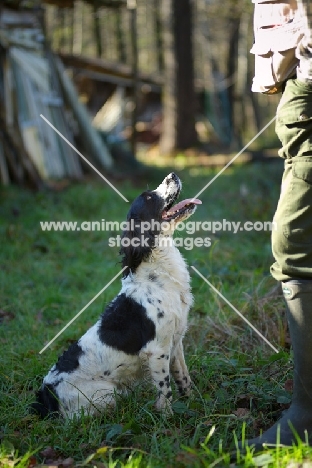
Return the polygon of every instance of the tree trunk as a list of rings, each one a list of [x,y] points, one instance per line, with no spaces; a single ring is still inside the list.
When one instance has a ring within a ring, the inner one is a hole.
[[[241,146],[241,137],[240,132],[237,128],[235,124],[235,118],[236,98],[237,100],[236,91],[237,70],[238,56],[239,33],[240,23],[240,19],[234,9],[233,14],[229,20],[229,47],[227,63],[227,78],[229,83],[228,90],[228,97],[230,108],[230,127],[232,130],[232,144],[236,147]]]
[[[161,9],[161,0],[153,0],[154,4],[154,19],[156,39],[156,43],[157,65],[157,71],[161,73],[163,72],[164,68],[164,52],[162,32]]]
[[[102,56],[102,46],[101,27],[99,15],[100,13],[99,7],[99,3],[100,2],[96,1],[93,4],[93,13],[94,29],[94,33],[96,49],[96,53],[97,57],[101,58]]]
[[[194,86],[194,71],[192,41],[192,11],[191,0],[163,0],[162,5],[162,13],[164,37],[164,82],[165,80],[163,95],[163,128],[160,146],[161,153],[171,153],[177,150],[182,150],[193,147],[197,144],[197,137],[195,126],[196,100]]]
[[[75,55],[79,55],[82,53],[83,37],[83,5],[81,1],[76,1],[73,8],[73,34],[72,53]]]
[[[118,58],[121,63],[126,63],[127,61],[126,44],[124,28],[123,21],[123,16],[121,8],[116,8],[115,16],[116,38],[117,44]]]

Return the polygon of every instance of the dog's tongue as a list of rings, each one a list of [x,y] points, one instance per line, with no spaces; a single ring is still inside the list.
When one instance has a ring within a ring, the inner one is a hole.
[[[203,203],[198,199],[192,198],[189,199],[186,199],[180,202],[169,209],[168,212],[173,212],[177,211],[181,209],[188,204],[193,204],[198,205]]]

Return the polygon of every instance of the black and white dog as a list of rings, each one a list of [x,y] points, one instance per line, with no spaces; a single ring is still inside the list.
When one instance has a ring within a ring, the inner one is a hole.
[[[185,261],[171,240],[176,225],[193,214],[200,201],[195,199],[188,199],[174,205],[182,186],[180,179],[172,172],[164,180],[157,189],[144,192],[133,202],[128,214],[127,228],[123,233],[121,250],[123,267],[128,267],[123,271],[122,287],[120,292],[93,326],[59,358],[44,379],[32,409],[43,417],[55,412],[70,418],[84,409],[85,414],[98,414],[108,405],[114,405],[116,395],[128,389],[130,384],[148,375],[158,391],[156,409],[170,413],[172,396],[170,381],[170,371],[174,379],[181,395],[189,395],[191,384],[189,373],[185,363],[182,341],[187,328],[187,319],[192,300],[189,275]]]

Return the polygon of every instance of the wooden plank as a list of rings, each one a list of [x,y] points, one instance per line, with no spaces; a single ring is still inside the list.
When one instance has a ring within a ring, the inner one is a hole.
[[[77,179],[81,179],[83,175],[80,158],[72,148],[56,133],[49,127],[49,132],[53,132],[54,136],[54,140],[57,144],[58,150],[58,155],[64,166],[67,176]],[[50,103],[38,112],[41,113],[58,129],[69,142],[75,146],[74,138],[69,123],[68,115],[66,115],[66,109],[64,104],[62,108],[58,108]],[[62,86],[59,79],[59,74],[56,66],[54,54],[51,51],[49,47],[46,52],[50,67],[52,79],[52,91],[54,95],[60,96],[63,101],[64,95],[62,91]],[[41,127],[43,132],[47,131],[47,125],[41,118]],[[45,99],[43,100],[41,95],[41,104],[44,104]]]
[[[21,72],[21,68],[18,64],[14,64],[14,71],[16,87],[17,111],[17,118],[21,135],[25,149],[28,153],[33,163],[39,171],[41,178],[46,179],[51,173],[51,168],[49,167],[50,159],[46,163],[45,159],[44,148],[44,144],[38,132],[38,126],[40,111],[36,108],[33,85],[29,75]]]
[[[81,179],[83,175],[81,167],[81,162],[79,157],[74,151],[58,134],[54,132],[55,139],[59,149],[58,156],[61,161],[64,168],[64,174],[71,178],[77,179]],[[59,130],[63,133],[64,137],[72,144],[75,145],[74,141],[66,120],[66,115],[64,115],[65,108],[60,109],[53,106],[49,106],[49,117],[47,117],[52,124]]]
[[[117,77],[113,75],[104,73],[94,72],[93,71],[80,69],[76,76],[90,78],[90,79],[105,83],[112,83],[118,86],[127,87],[131,87],[133,82],[132,78],[127,78]],[[150,92],[161,93],[161,86],[156,84],[148,83],[138,80],[138,84],[142,92],[146,93]]]
[[[10,55],[15,62],[18,66],[22,75],[25,74],[34,82],[43,93],[48,93],[50,90],[50,80],[51,75],[48,62],[44,57],[38,57],[35,53],[28,51],[22,50],[15,47],[11,47],[10,51]]]
[[[26,150],[31,158],[37,169],[42,179],[46,179],[48,176],[47,169],[44,163],[44,158],[43,149],[41,144],[38,130],[37,126],[28,126],[24,125],[21,129],[24,144]]]
[[[9,28],[14,27],[28,27],[33,28],[36,21],[36,16],[32,12],[26,11],[21,11],[4,8],[0,13],[0,25],[2,28],[7,27]]]
[[[93,126],[104,132],[108,133],[112,131],[117,127],[118,123],[122,122],[124,111],[124,97],[125,91],[123,87],[118,87],[114,93],[107,100],[99,111],[98,111],[93,120]]]
[[[64,94],[70,104],[75,117],[78,123],[81,136],[92,158],[96,161],[100,163],[102,167],[109,169],[113,167],[113,161],[107,147],[105,146],[97,132],[93,127],[91,123],[90,117],[86,109],[79,101],[75,87],[67,75],[63,65],[60,59],[56,57],[55,59],[55,63]]]
[[[14,107],[13,88],[14,86],[12,69],[9,56],[6,52],[3,62],[4,87],[4,103],[6,120],[6,124],[8,127],[12,127],[14,122]]]
[[[65,66],[73,68],[87,70],[112,76],[112,77],[130,79],[131,81],[133,74],[132,68],[130,65],[115,63],[102,59],[86,57],[80,55],[76,55],[61,53],[57,53],[62,60]],[[138,80],[147,84],[153,84],[161,86],[163,85],[163,78],[159,75],[150,75],[143,73],[138,73]]]
[[[0,30],[0,42],[5,49],[12,45],[23,49],[38,50],[42,50],[42,45],[37,41],[30,38],[25,35],[21,34],[22,29],[20,30],[11,30],[13,31],[7,30]]]
[[[3,113],[0,108],[0,140],[5,143],[4,152],[11,176],[11,179],[19,183],[25,182],[25,178],[29,181],[34,188],[39,189],[43,188],[44,185],[36,168],[32,162],[24,146],[18,129],[6,128],[5,125],[5,119]]]
[[[50,172],[49,174],[50,178],[61,178],[69,175],[61,154],[61,147],[62,143],[58,134],[39,117],[40,123],[40,132],[41,138],[44,142],[44,157],[46,162],[45,165],[50,167]],[[38,116],[41,114],[51,122],[64,136],[68,138],[66,126],[61,125],[59,121],[55,122],[53,118],[53,106],[43,105],[42,101],[42,97],[38,94],[36,102],[36,105]],[[68,152],[70,152],[71,148],[68,148]]]

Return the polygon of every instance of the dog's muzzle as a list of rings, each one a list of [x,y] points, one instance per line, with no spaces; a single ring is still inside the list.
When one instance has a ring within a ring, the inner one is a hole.
[[[158,187],[155,191],[163,198],[164,202],[164,209],[162,213],[162,219],[166,221],[171,221],[173,220],[178,221],[184,219],[194,213],[197,205],[203,203],[197,199],[186,199],[174,205],[181,191],[182,187],[182,183],[178,176],[174,173],[170,173],[163,181]]]

